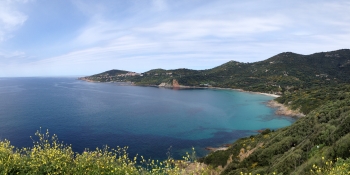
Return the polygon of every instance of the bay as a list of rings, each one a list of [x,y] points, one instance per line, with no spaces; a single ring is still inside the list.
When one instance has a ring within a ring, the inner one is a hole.
[[[0,78],[0,139],[9,139],[14,146],[21,147],[29,147],[33,145],[30,136],[34,136],[35,131],[41,129],[44,133],[48,128],[50,133],[58,135],[59,140],[72,145],[74,151],[81,152],[87,148],[91,150],[107,145],[113,148],[128,146],[129,156],[142,155],[147,158],[166,159],[170,146],[172,158],[180,158],[194,146],[198,156],[203,156],[208,153],[204,148],[209,146],[213,147],[232,142],[239,138],[255,134],[257,130],[265,128],[276,129],[290,125],[294,120],[288,117],[274,115],[275,109],[267,107],[265,103],[274,98],[269,96],[240,92],[232,90],[198,89],[184,89],[178,90],[149,87],[127,86],[117,83],[93,83],[81,81],[74,78]]]

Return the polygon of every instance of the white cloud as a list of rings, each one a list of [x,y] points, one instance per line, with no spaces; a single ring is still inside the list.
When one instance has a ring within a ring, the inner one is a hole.
[[[193,38],[210,36],[223,37],[232,37],[246,35],[250,35],[267,32],[274,31],[281,29],[284,24],[285,26],[288,20],[280,18],[267,18],[264,17],[260,18],[246,18],[227,20],[191,20],[179,21],[165,22],[157,25],[153,27],[143,28],[136,28],[135,31],[142,32],[152,33],[157,35],[162,34],[176,38],[184,38],[189,39]]]
[[[25,53],[20,51],[13,51],[15,52],[8,53],[0,52],[0,57],[10,58],[17,57],[24,57],[25,55]]]
[[[10,37],[12,31],[16,29],[22,25],[27,20],[27,16],[25,15],[21,12],[16,9],[16,5],[20,3],[25,3],[28,1],[12,1],[9,0],[5,1],[0,1],[0,42],[5,40]]]
[[[75,40],[76,44],[85,45],[93,44],[97,43],[101,41],[104,41],[112,39],[118,36],[118,30],[121,30],[117,28],[117,27],[102,19],[96,19],[98,20],[93,20],[93,22],[82,30]]]
[[[156,11],[162,11],[168,9],[167,2],[166,4],[165,0],[152,0],[153,6],[154,7]]]

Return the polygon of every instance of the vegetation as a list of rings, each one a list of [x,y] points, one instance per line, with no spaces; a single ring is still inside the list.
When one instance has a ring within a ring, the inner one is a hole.
[[[84,78],[94,81],[106,82],[113,81],[129,81],[138,85],[157,86],[162,83],[166,83],[171,84],[174,78],[180,85],[189,86],[208,86],[241,89],[249,91],[263,92],[277,94],[292,93],[296,91],[322,86],[332,86],[341,83],[348,83],[350,80],[350,49],[336,50],[338,51],[316,53],[311,55],[302,55],[289,52],[282,53],[263,61],[252,63],[243,63],[232,61],[211,69],[203,70],[177,69],[172,70],[156,69],[145,72],[137,76],[121,76],[119,75],[126,72],[114,70],[109,71]]]
[[[313,110],[320,106],[326,102],[331,101],[341,100],[345,99],[350,98],[350,85],[348,84],[339,84],[337,85],[328,85],[316,86],[305,89],[301,89],[297,91],[291,92],[285,92],[284,95],[276,99],[277,102],[284,104],[288,106],[292,109],[295,110],[299,109],[302,113],[307,114]]]
[[[313,164],[311,171],[310,169],[310,174],[325,175],[323,174],[332,175],[345,175],[350,174],[350,159],[345,160],[341,158],[337,158],[335,162],[331,160],[327,161],[324,160],[324,157],[323,156],[320,165]]]
[[[327,160],[331,160],[336,163],[336,167],[340,164],[337,158],[346,159],[350,158],[350,99],[348,95],[341,98],[335,97],[322,102],[324,103],[313,110],[305,117],[298,119],[295,123],[288,127],[280,129],[274,132],[264,132],[255,136],[239,139],[226,151],[212,153],[199,160],[214,167],[220,165],[226,167],[221,174],[238,174],[248,172],[255,174],[271,174],[275,172],[286,174],[309,174],[310,170],[314,169],[313,165],[325,166],[321,162],[320,158],[322,157]],[[227,157],[231,157],[232,160],[226,165]],[[319,92],[307,94],[313,96]],[[339,87],[339,89],[345,88],[349,87]],[[248,153],[250,156],[243,156]],[[330,91],[334,88],[328,88]]]
[[[134,159],[130,159],[126,148],[111,149],[107,147],[100,149],[98,148],[94,151],[86,151],[81,154],[73,152],[71,146],[62,144],[58,140],[56,135],[49,137],[49,132],[43,133],[37,131],[35,135],[40,139],[37,141],[33,141],[34,146],[30,148],[15,149],[8,140],[0,141],[0,174],[31,174],[35,175],[40,174],[124,174],[132,174],[136,175],[140,174],[144,175],[151,174],[172,174],[176,175],[185,174],[208,174],[209,170],[204,166],[200,166],[200,164],[196,163],[194,149],[192,154],[187,154],[182,161],[176,161],[170,157],[166,161],[145,160],[142,156],[140,157],[135,156]]]

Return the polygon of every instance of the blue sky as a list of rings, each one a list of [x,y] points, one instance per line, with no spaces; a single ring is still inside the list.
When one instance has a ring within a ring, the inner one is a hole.
[[[0,0],[0,77],[31,76],[61,76],[90,75],[112,69],[120,69],[141,72],[156,68],[174,69],[178,68],[209,69],[231,60],[243,62],[254,62],[263,60],[281,52],[289,51],[304,54],[350,48],[350,1],[344,0],[298,0],[292,1],[268,0],[121,0]]]

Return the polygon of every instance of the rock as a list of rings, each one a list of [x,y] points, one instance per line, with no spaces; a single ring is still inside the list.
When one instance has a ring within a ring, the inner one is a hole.
[[[283,115],[290,116],[294,117],[294,116],[298,117],[302,117],[306,116],[302,113],[298,111],[289,109],[288,107],[273,100],[272,100],[268,102],[268,106],[275,108],[277,108],[276,112],[274,112],[278,115]]]
[[[180,86],[177,80],[175,79],[174,78],[172,84],[174,88],[180,88]]]

